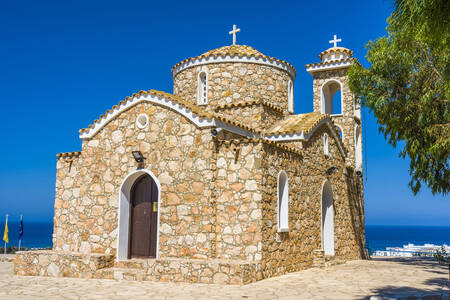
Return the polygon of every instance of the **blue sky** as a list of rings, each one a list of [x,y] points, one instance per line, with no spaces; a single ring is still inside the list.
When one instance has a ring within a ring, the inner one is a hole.
[[[241,29],[236,43],[251,46],[265,54],[286,60],[298,69],[295,84],[295,112],[300,113],[312,111],[312,77],[304,70],[304,65],[319,61],[317,55],[329,47],[328,41],[336,34],[344,40],[340,45],[351,49],[362,64],[367,67],[364,44],[385,34],[386,18],[391,12],[392,1],[265,1],[147,1],[15,1],[2,1],[0,12],[0,85],[2,112],[0,123],[3,130],[0,151],[0,216],[9,213],[14,221],[23,212],[25,220],[51,220],[53,213],[56,153],[81,150],[81,142],[78,137],[78,129],[86,127],[120,100],[140,90],[154,89],[172,92],[171,67],[179,61],[231,43],[228,33],[234,23]],[[398,149],[393,149],[378,132],[374,117],[366,111],[367,154],[366,213],[366,224],[405,225],[450,225],[450,200],[443,196],[433,196],[426,187],[415,197],[407,187],[409,161],[398,158]]]

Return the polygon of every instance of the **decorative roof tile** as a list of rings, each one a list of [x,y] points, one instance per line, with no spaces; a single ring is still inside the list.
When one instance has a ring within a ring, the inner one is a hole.
[[[324,57],[324,55],[331,53],[346,53],[350,58],[353,54],[353,51],[349,49],[342,47],[332,47],[326,50],[325,50],[318,55],[320,59],[323,59]]]
[[[225,46],[215,49],[208,51],[205,53],[195,57],[188,58],[180,62],[173,66],[172,71],[172,75],[176,68],[186,63],[208,58],[213,57],[213,58],[224,57],[235,57],[262,58],[272,62],[281,63],[286,65],[293,70],[294,78],[295,76],[295,69],[292,65],[285,61],[272,57],[263,54],[252,47],[245,45],[232,45],[228,46]]]
[[[88,131],[95,127],[96,124],[99,123],[115,110],[132,99],[140,96],[151,95],[167,99],[172,101],[188,109],[201,118],[210,120],[215,119],[230,125],[235,126],[248,131],[253,132],[258,134],[262,132],[261,130],[257,129],[252,129],[251,127],[218,115],[213,113],[210,113],[206,111],[201,107],[186,100],[178,96],[168,93],[160,91],[154,90],[150,90],[148,91],[140,91],[137,93],[135,93],[131,96],[125,98],[125,100],[121,100],[118,105],[114,105],[112,109],[108,110],[91,124],[86,128],[79,130],[80,134],[84,132]]]
[[[293,134],[296,133],[302,133],[307,134],[312,131],[317,124],[323,120],[330,117],[329,115],[316,112],[311,113],[294,115],[288,116],[274,125],[265,132],[268,135]]]
[[[228,109],[232,108],[249,106],[261,104],[267,107],[280,113],[283,113],[284,111],[283,109],[275,105],[264,100],[258,99],[257,100],[243,101],[234,102],[229,104],[225,104],[219,105],[214,109],[217,111],[223,109]]]
[[[74,152],[66,152],[60,153],[56,155],[58,159],[60,158],[64,158],[79,157],[77,156],[81,155],[81,151],[76,151]]]
[[[356,58],[352,58],[354,57],[345,59],[330,61],[318,62],[320,63],[307,64],[306,63],[305,68],[316,67],[322,66],[329,65],[337,63],[344,63],[348,62],[351,63],[355,62],[355,63],[359,64],[359,63]]]

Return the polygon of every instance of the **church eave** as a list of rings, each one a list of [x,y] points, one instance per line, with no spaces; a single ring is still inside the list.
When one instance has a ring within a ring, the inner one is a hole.
[[[77,157],[81,155],[81,151],[76,151],[72,152],[63,152],[56,155],[57,157],[57,159],[64,158],[68,158]]]
[[[285,61],[276,58],[263,55],[245,55],[247,54],[239,55],[224,55],[220,54],[214,55],[212,54],[208,56],[201,56],[189,58],[182,61],[177,64],[173,67],[171,72],[173,77],[179,72],[185,69],[200,65],[210,64],[215,63],[231,63],[236,62],[261,64],[266,65],[280,69],[289,73],[293,80],[296,76],[296,71],[294,67],[289,63]]]
[[[335,60],[305,65],[307,72],[312,73],[319,71],[337,69],[346,68],[350,67],[353,63],[360,65],[356,58],[349,58],[345,59]]]
[[[246,136],[258,136],[262,131],[258,129],[253,129],[246,125],[206,111],[202,108],[187,101],[180,97],[164,92],[153,90],[148,91],[141,91],[132,95],[119,102],[119,104],[115,105],[86,128],[79,131],[81,139],[90,139],[102,128],[124,111],[141,102],[149,102],[166,107],[186,117],[196,125],[201,128],[216,127],[223,127],[232,132]]]

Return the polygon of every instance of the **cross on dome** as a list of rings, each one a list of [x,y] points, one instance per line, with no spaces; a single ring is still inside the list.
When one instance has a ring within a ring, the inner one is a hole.
[[[233,45],[237,44],[236,43],[236,33],[240,32],[240,28],[237,29],[235,24],[234,26],[233,24],[233,30],[228,33],[231,35],[233,35]]]
[[[334,39],[329,41],[329,43],[333,43],[335,48],[336,46],[337,48],[337,43],[340,42],[342,42],[342,39],[337,39],[337,35],[334,35]]]

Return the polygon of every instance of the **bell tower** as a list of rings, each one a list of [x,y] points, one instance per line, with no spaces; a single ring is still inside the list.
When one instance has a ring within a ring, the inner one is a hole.
[[[314,111],[330,115],[336,126],[339,128],[341,137],[351,159],[356,172],[362,173],[362,168],[363,164],[362,157],[361,109],[353,94],[350,90],[348,84],[347,72],[353,63],[358,63],[357,59],[352,57],[353,51],[342,47],[338,47],[337,43],[343,41],[334,35],[334,40],[328,41],[334,45],[318,55],[322,62],[306,65],[306,69],[313,77],[313,103]]]

